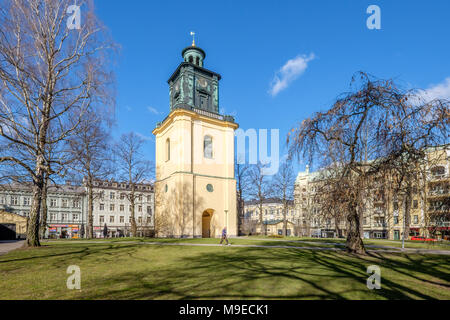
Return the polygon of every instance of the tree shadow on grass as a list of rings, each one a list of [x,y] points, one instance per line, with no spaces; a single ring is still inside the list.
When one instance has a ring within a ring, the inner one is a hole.
[[[107,262],[111,260],[100,256],[103,255],[109,256],[112,258],[117,257],[118,253],[115,251],[126,250],[123,254],[130,255],[142,245],[138,244],[129,244],[111,243],[99,244],[87,247],[83,244],[71,244],[60,248],[51,246],[35,248],[29,253],[33,255],[18,258],[4,259],[5,257],[0,258],[0,265],[15,262],[24,262],[28,261],[32,262],[40,260],[44,261],[52,258],[74,256],[72,257],[81,260],[85,259],[92,255],[97,255],[98,262]],[[53,249],[47,252],[52,254],[38,254],[45,252],[44,249]],[[53,253],[55,249],[64,252]]]
[[[93,299],[310,299],[437,299],[439,294],[425,294],[422,287],[411,285],[419,281],[432,287],[438,285],[437,290],[444,290],[448,284],[447,273],[440,271],[435,267],[448,262],[447,257],[415,255],[413,261],[401,256],[378,254],[360,257],[341,252],[287,249],[241,248],[203,248],[184,256],[180,256],[169,264],[167,268],[149,271],[127,271],[119,274],[113,279],[108,279],[107,284],[95,283],[95,280],[87,285],[97,287],[96,292],[85,292],[82,298]],[[382,269],[382,290],[369,290],[366,285],[366,281],[369,276],[366,272],[368,266],[374,264],[379,265]],[[151,247],[163,256],[170,249],[166,247]],[[411,275],[411,269],[415,274]]]

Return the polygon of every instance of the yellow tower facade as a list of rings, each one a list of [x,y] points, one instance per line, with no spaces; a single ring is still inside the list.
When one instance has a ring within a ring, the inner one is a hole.
[[[152,131],[156,138],[155,225],[157,237],[218,237],[225,226],[230,236],[237,235],[236,194],[236,181],[234,177],[234,132],[238,127],[233,117],[222,115],[218,112],[218,84],[221,76],[203,67],[204,51],[194,45],[183,50],[182,56],[184,60],[169,80],[170,94],[170,114]]]

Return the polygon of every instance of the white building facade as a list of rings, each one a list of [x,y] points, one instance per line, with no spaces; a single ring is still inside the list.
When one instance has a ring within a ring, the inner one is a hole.
[[[87,187],[67,184],[57,185],[48,187],[47,204],[47,228],[44,235],[45,238],[85,238],[88,218],[88,208]],[[108,231],[108,237],[129,236],[131,225],[131,208],[128,196],[131,191],[128,184],[111,181],[96,181],[94,189],[94,208],[93,213],[95,237],[103,237],[105,224]],[[9,184],[0,186],[0,210],[17,214],[28,218],[31,207],[32,195],[32,185],[25,184]],[[140,184],[136,186],[135,217],[138,230],[138,236],[149,236],[154,226],[154,190],[152,184]]]

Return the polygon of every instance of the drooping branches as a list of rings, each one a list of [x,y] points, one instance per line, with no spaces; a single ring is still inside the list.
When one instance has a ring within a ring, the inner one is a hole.
[[[374,179],[386,171],[402,168],[409,172],[416,164],[416,160],[422,156],[424,148],[444,142],[447,138],[449,106],[448,101],[437,100],[430,102],[421,101],[415,92],[402,90],[391,80],[378,80],[364,73],[358,73],[352,81],[353,91],[340,96],[328,111],[315,113],[311,118],[306,119],[288,135],[289,152],[291,156],[305,158],[309,163],[317,162],[319,167],[326,169],[332,173],[327,183],[329,200],[341,207],[345,206],[345,217],[347,221],[347,247],[349,251],[364,254],[365,250],[361,238],[361,216],[364,212],[367,193]]]

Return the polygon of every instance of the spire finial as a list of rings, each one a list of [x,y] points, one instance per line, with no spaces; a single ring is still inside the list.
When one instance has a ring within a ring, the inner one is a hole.
[[[195,47],[195,32],[191,31],[190,34],[193,38],[192,46]]]

